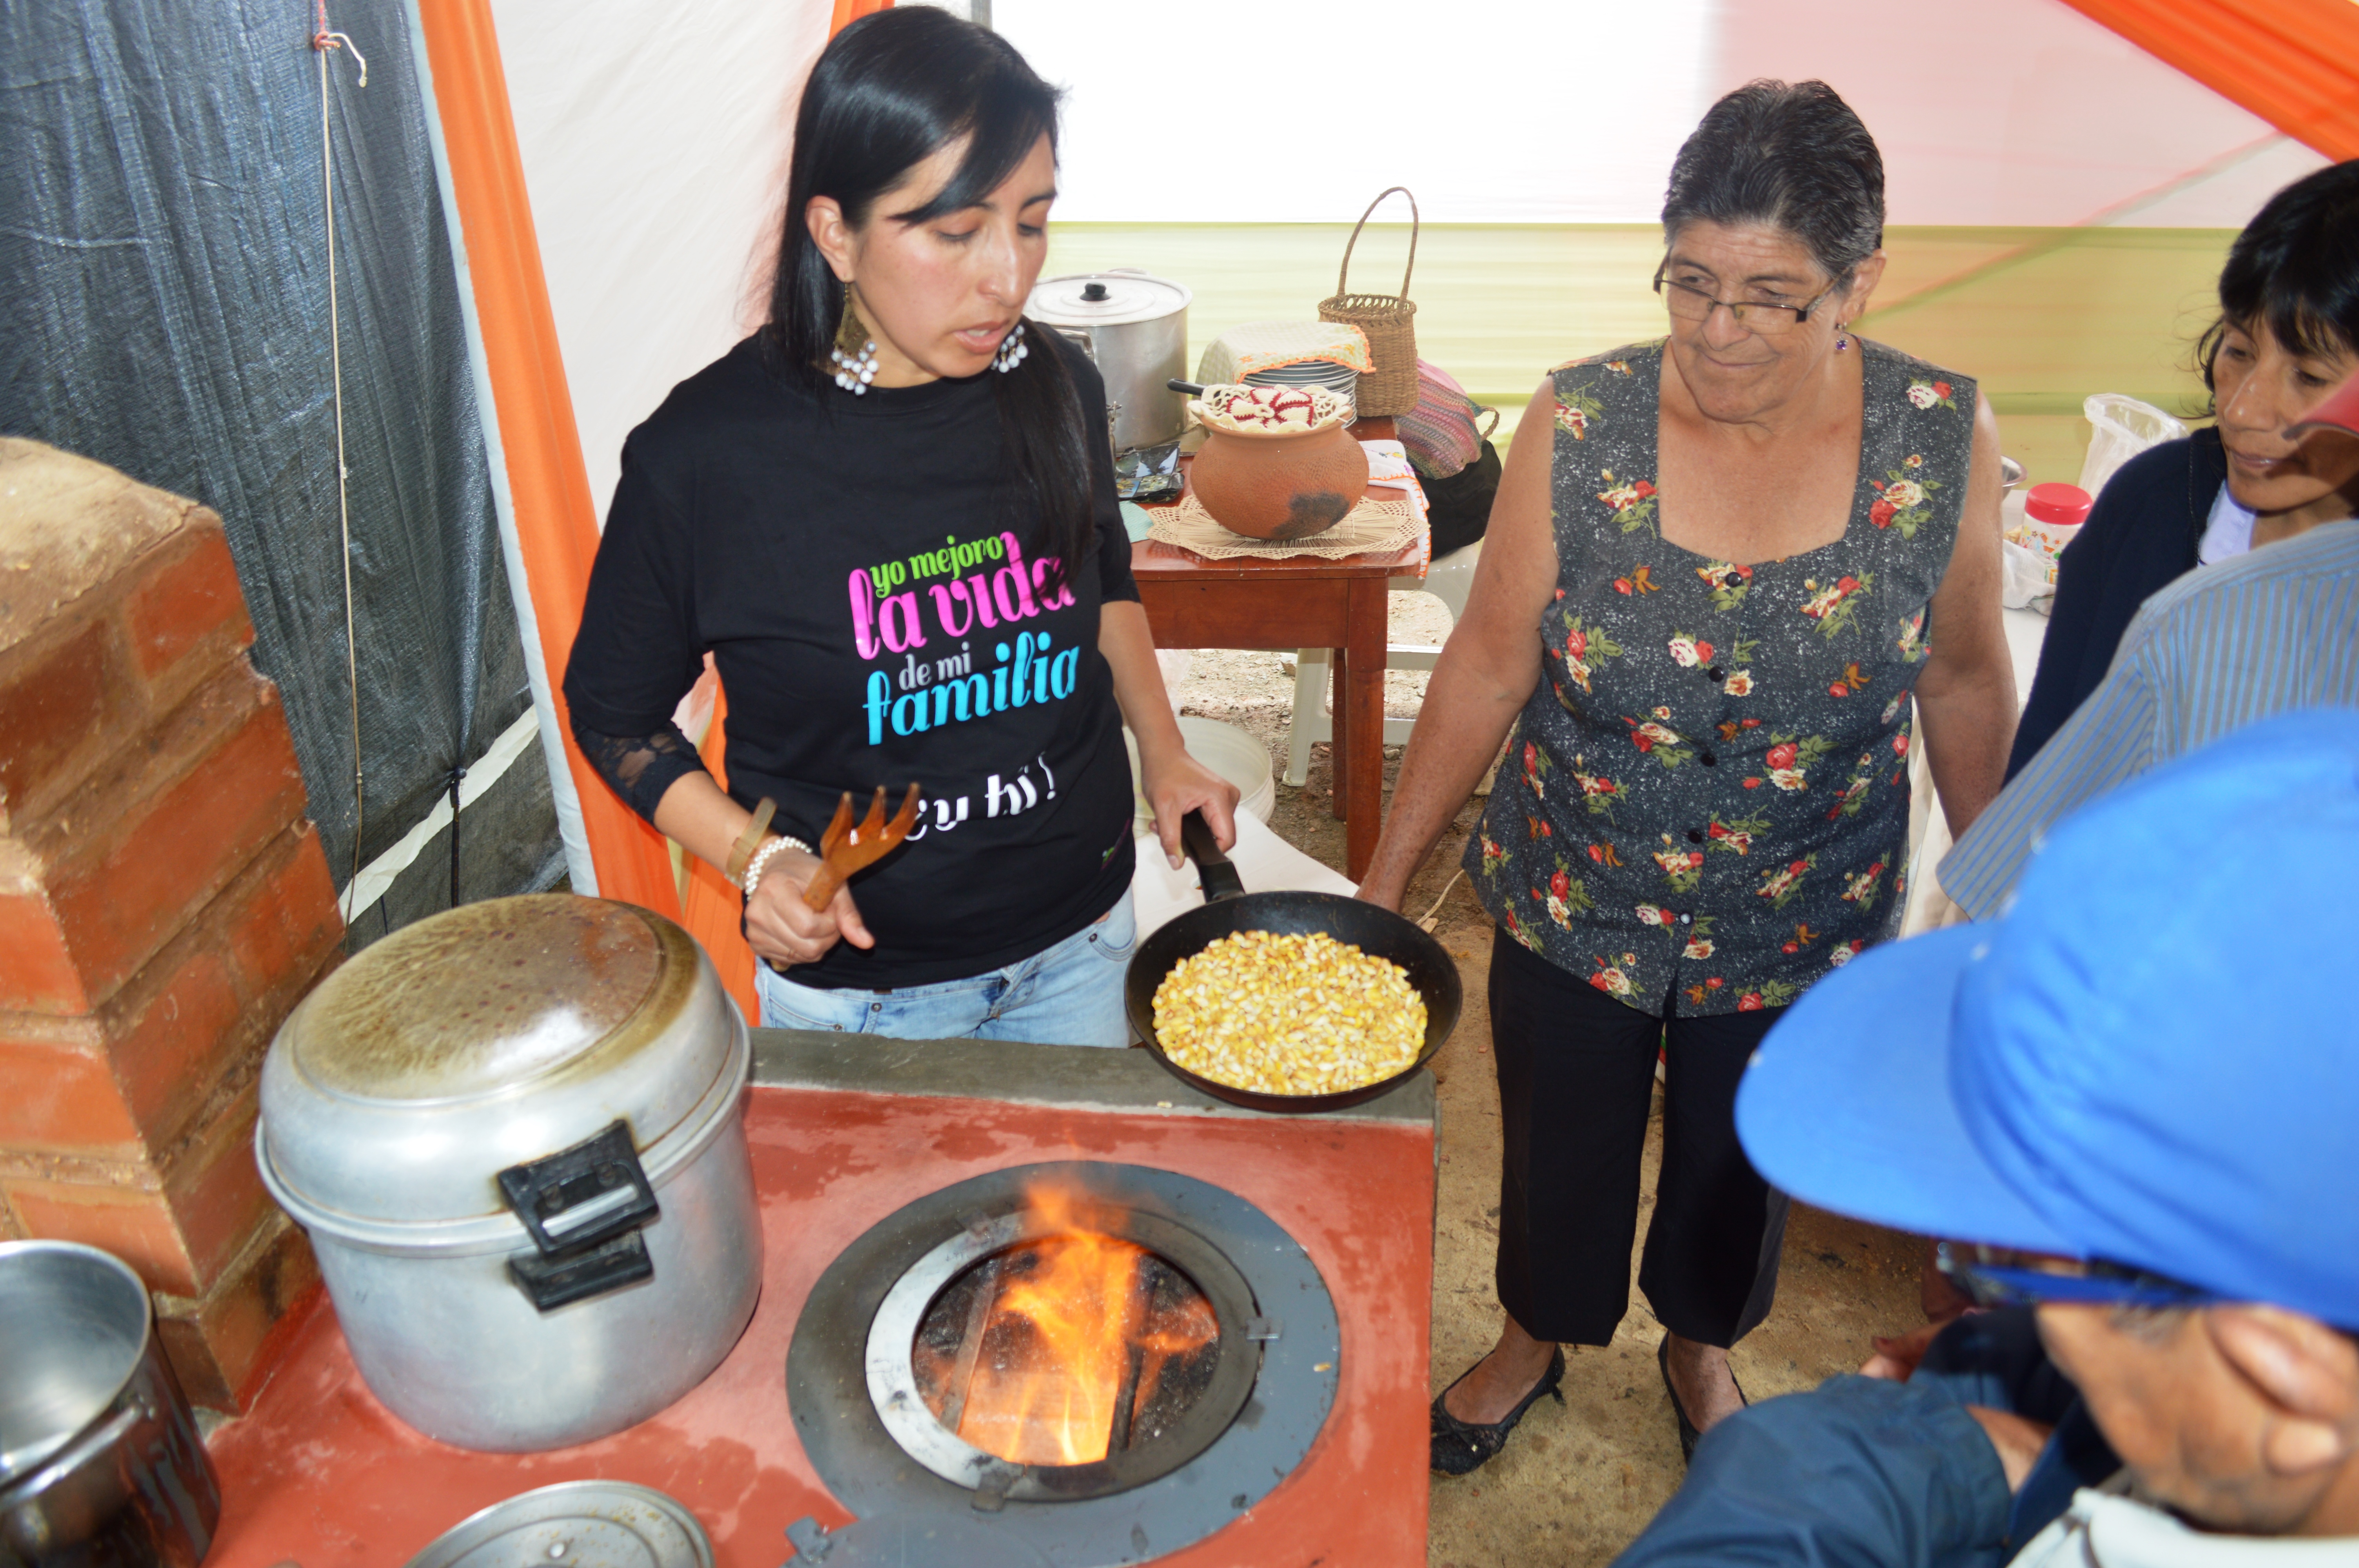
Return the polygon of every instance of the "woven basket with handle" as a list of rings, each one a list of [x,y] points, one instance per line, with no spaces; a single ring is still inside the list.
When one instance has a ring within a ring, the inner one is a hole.
[[[1319,304],[1320,319],[1356,326],[1364,333],[1374,370],[1358,377],[1356,412],[1363,416],[1387,416],[1408,412],[1416,406],[1420,393],[1414,327],[1415,304],[1408,296],[1419,222],[1415,199],[1406,188],[1393,187],[1379,194],[1356,225],[1339,272],[1338,293]],[[1348,271],[1352,252],[1370,216],[1386,198],[1397,192],[1408,198],[1413,212],[1408,266],[1398,296],[1348,293]]]

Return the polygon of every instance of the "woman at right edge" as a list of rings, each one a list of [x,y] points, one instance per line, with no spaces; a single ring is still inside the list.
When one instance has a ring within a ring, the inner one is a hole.
[[[1408,881],[1516,730],[1465,863],[1497,929],[1488,985],[1505,1143],[1496,1282],[1507,1321],[1497,1346],[1433,1401],[1432,1468],[1462,1475],[1496,1454],[1523,1412],[1563,1377],[1563,1344],[1605,1346],[1626,1308],[1643,1144],[1658,1048],[1666,1060],[1665,1158],[1638,1282],[1667,1333],[1658,1354],[1684,1444],[1744,1403],[1726,1351],[1768,1313],[1787,1206],[1755,1173],[1734,1137],[1734,1090],[1754,1047],[1806,985],[1897,928],[1908,820],[1912,693],[1950,827],[1961,835],[1998,788],[2017,707],[2001,620],[1996,422],[1969,381],[1851,334],[1883,271],[1883,167],[1864,125],[1824,83],[1754,82],[1719,101],[1677,155],[1663,213],[1669,339],[1565,365],[1542,383],[1511,448],[1469,608],[1440,658],[1361,897],[1397,909]]]
[[[2216,287],[2220,316],[2201,341],[2196,362],[2212,398],[2215,424],[2134,456],[2106,481],[2093,509],[2060,557],[2053,610],[2008,766],[2009,778],[2019,773],[2102,683],[2136,612],[2147,597],[2187,572],[2297,536],[2313,527],[2359,514],[2359,449],[2342,442],[2303,442],[2287,434],[2317,404],[2359,370],[2359,159],[2321,168],[2274,194],[2232,244]]]

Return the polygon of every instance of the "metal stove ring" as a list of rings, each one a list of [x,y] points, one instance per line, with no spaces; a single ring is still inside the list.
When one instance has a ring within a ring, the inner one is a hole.
[[[1224,1431],[1251,1395],[1262,1354],[1247,1335],[1257,1310],[1248,1282],[1221,1252],[1193,1232],[1151,1213],[1131,1210],[1107,1225],[1106,1233],[1135,1242],[1180,1270],[1204,1296],[1220,1328],[1214,1368],[1205,1389],[1167,1433],[1145,1445],[1111,1454],[1104,1460],[1071,1465],[1019,1465],[975,1447],[944,1426],[927,1406],[916,1384],[911,1348],[926,1313],[940,1292],[968,1268],[1009,1248],[1060,1233],[1062,1228],[1027,1212],[1004,1215],[965,1229],[923,1255],[887,1292],[872,1323],[864,1360],[869,1396],[888,1433],[918,1462],[944,1480],[1016,1501],[1049,1501],[1104,1495],[1141,1485],[1186,1464]]]
[[[1104,1568],[1142,1563],[1191,1546],[1246,1514],[1305,1461],[1337,1400],[1342,1357],[1337,1310],[1312,1260],[1281,1226],[1241,1195],[1192,1177],[1141,1165],[1083,1161],[1008,1167],[953,1183],[894,1210],[843,1246],[817,1279],[796,1323],[784,1370],[794,1436],[831,1494],[857,1519],[847,1532],[945,1531],[962,1544],[961,1563],[1055,1563],[1059,1568]],[[919,1463],[881,1422],[864,1373],[870,1326],[890,1286],[940,1244],[973,1227],[976,1217],[1019,1212],[1030,1189],[1044,1182],[1081,1186],[1094,1197],[1163,1218],[1201,1238],[1235,1267],[1267,1321],[1246,1331],[1266,1335],[1249,1399],[1211,1445],[1180,1468],[1120,1492],[1038,1501],[988,1493],[949,1481]],[[999,1544],[994,1555],[965,1549],[980,1533]],[[881,1561],[919,1561],[905,1552]]]

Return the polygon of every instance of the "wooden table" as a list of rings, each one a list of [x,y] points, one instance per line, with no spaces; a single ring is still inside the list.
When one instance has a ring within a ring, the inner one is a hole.
[[[1422,549],[1414,545],[1397,553],[1357,556],[1333,560],[1313,557],[1210,560],[1177,546],[1144,539],[1132,544],[1132,568],[1158,647],[1282,650],[1323,646],[1332,650],[1333,718],[1333,815],[1346,823],[1346,871],[1354,881],[1365,874],[1381,827],[1385,677],[1388,622],[1387,579],[1420,570]],[[1390,418],[1367,418],[1352,427],[1358,439],[1392,438]]]

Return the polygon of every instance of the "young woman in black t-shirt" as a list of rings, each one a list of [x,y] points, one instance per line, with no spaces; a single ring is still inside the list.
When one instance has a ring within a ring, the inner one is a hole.
[[[576,737],[619,795],[687,850],[725,867],[763,796],[777,802],[774,838],[748,856],[745,931],[757,957],[765,1022],[921,1037],[974,1034],[1067,1044],[1125,1044],[1120,981],[1133,944],[1131,791],[1121,726],[1128,719],[1166,853],[1177,856],[1179,817],[1201,806],[1225,845],[1237,792],[1187,754],[1162,685],[1113,492],[1102,381],[1079,351],[1020,316],[1042,265],[1055,178],[1056,96],[1003,39],[935,8],[878,13],[844,29],[820,58],[801,100],[769,324],[676,390],[629,439],[565,684]],[[921,785],[925,810],[912,838],[814,913],[803,903],[816,840],[842,792]],[[715,784],[671,719],[710,653],[729,697],[729,793]]]

